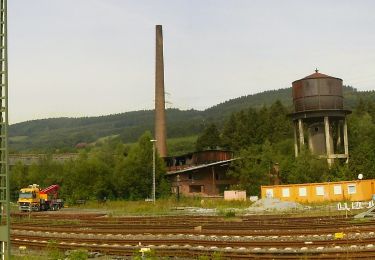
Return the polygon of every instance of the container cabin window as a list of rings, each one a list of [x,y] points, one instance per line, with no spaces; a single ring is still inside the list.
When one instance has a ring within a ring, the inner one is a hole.
[[[307,191],[306,187],[300,187],[299,190],[299,196],[302,197],[306,197],[307,195]]]
[[[316,195],[319,196],[324,196],[324,187],[322,186],[317,186],[316,189]]]
[[[356,192],[356,185],[354,184],[348,184],[348,194],[355,194]]]
[[[274,194],[273,193],[273,189],[266,189],[266,197],[269,198],[273,198]]]
[[[290,193],[289,188],[283,188],[282,191],[282,197],[289,197],[290,195]]]
[[[334,195],[341,195],[342,193],[342,189],[341,185],[334,185]]]

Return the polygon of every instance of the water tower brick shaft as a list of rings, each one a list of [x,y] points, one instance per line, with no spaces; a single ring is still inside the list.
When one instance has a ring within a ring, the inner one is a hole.
[[[165,104],[164,77],[164,71],[163,48],[163,42],[162,25],[156,25],[156,56],[155,79],[155,131],[156,147],[160,156],[165,157],[167,156],[166,133],[166,127]]]

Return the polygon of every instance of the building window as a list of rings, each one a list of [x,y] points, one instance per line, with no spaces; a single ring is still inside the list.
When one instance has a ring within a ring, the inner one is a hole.
[[[190,185],[189,188],[189,192],[192,193],[198,193],[203,192],[203,185]]]
[[[324,187],[322,186],[317,186],[316,189],[316,195],[319,196],[324,196]]]
[[[341,195],[342,193],[342,189],[341,185],[334,185],[334,195]]]
[[[304,197],[307,196],[307,191],[306,187],[300,187],[299,190],[299,195],[300,197]]]
[[[356,185],[354,184],[348,184],[348,194],[355,194],[356,192]]]
[[[266,189],[266,197],[269,198],[273,198],[274,194],[273,196],[273,189]]]
[[[224,194],[224,191],[229,190],[230,185],[228,184],[218,184],[220,185],[216,185],[217,190],[219,190],[219,194],[222,195]]]
[[[227,173],[222,173],[224,172],[220,173],[215,173],[215,176],[216,180],[228,180],[229,179],[226,174]]]
[[[282,197],[289,197],[290,195],[289,188],[283,188],[282,191]]]

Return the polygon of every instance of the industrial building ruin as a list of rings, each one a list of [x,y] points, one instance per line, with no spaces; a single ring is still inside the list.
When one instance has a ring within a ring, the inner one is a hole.
[[[164,78],[164,69],[163,46],[163,42],[162,25],[156,25],[156,55],[155,78],[155,131],[156,147],[160,157],[167,157],[166,132],[165,104]]]
[[[237,158],[233,158],[233,154],[231,151],[221,150],[206,150],[183,155],[165,158],[167,169],[166,175],[170,181],[172,186],[172,192],[189,196],[193,196],[197,195],[205,197],[210,196],[222,196],[226,190],[229,190],[230,186],[238,183],[237,179],[227,174],[231,163]]]
[[[343,86],[342,79],[322,74],[315,70],[315,73],[304,78],[292,82],[294,113],[290,114],[294,124],[295,154],[296,158],[306,145],[305,142],[307,136],[308,149],[314,154],[322,158],[326,158],[329,165],[332,165],[335,159],[345,159],[346,163],[349,159],[347,126],[346,115],[352,112],[344,109]]]

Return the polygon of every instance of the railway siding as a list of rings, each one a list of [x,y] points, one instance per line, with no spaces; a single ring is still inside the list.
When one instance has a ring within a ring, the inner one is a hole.
[[[34,214],[32,219],[20,217],[12,224],[11,238],[14,246],[25,246],[29,248],[44,249],[51,241],[55,241],[61,250],[68,250],[82,248],[105,254],[129,257],[137,250],[144,247],[150,248],[160,256],[178,256],[192,258],[196,258],[200,255],[210,255],[214,252],[218,252],[228,259],[244,259],[255,257],[261,259],[276,258],[287,259],[298,259],[302,257],[325,259],[336,259],[344,255],[353,259],[368,258],[375,258],[375,220],[357,221],[336,216],[327,218],[323,217],[310,217],[260,216],[238,218],[234,221],[217,217],[200,216],[194,217],[169,216],[159,217],[127,217],[109,218],[102,215],[80,215],[75,219],[70,215],[61,214],[51,221],[42,214]],[[344,234],[343,239],[335,239],[336,231]]]

